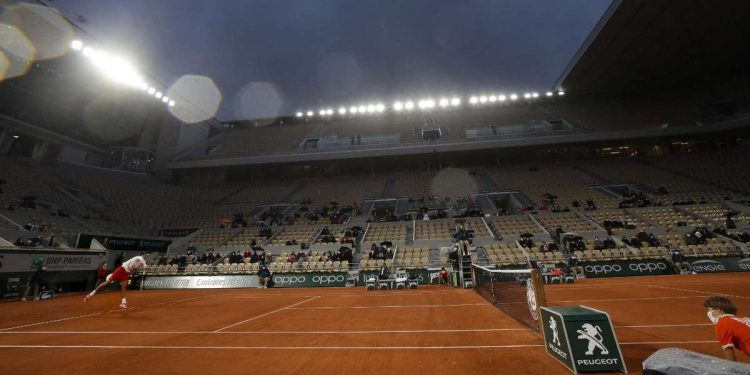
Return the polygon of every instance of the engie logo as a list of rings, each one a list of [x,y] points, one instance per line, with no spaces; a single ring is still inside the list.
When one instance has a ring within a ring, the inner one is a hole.
[[[336,283],[340,283],[345,281],[345,276],[343,275],[317,275],[312,277],[312,282],[320,285],[325,284]]]
[[[743,270],[744,271],[750,271],[750,258],[746,258],[739,260],[738,263],[737,262],[739,269]],[[0,265],[1,267],[1,262]]]
[[[717,261],[711,260],[698,260],[691,264],[693,271],[698,273],[705,272],[725,272],[726,268],[723,264]]]

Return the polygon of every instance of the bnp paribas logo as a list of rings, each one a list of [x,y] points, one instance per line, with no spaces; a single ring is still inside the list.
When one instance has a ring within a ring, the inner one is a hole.
[[[577,332],[580,336],[576,337],[580,340],[588,340],[588,348],[585,354],[591,356],[589,355],[594,355],[596,349],[599,349],[601,355],[605,355],[609,354],[609,351],[604,344],[604,338],[601,333],[603,332],[599,326],[595,326],[589,323],[585,323]]]

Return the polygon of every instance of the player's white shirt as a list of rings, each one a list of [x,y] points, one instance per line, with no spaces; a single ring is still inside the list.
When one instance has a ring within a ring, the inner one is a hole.
[[[141,256],[136,256],[132,258],[123,263],[122,266],[128,273],[131,273],[138,268],[142,266],[142,267],[146,267],[147,265],[143,257]]]

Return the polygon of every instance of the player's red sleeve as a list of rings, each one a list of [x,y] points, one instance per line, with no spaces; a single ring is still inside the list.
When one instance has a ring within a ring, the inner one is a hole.
[[[729,319],[722,319],[715,325],[715,333],[718,340],[722,348],[723,349],[730,348],[734,348],[734,335],[731,328],[728,323]]]

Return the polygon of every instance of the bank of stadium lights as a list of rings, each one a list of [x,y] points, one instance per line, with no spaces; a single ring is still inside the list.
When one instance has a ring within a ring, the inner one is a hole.
[[[462,103],[461,97],[442,97],[439,99],[426,98],[414,101],[410,100],[402,101],[395,101],[392,105],[388,106],[381,103],[373,103],[347,107],[342,106],[335,111],[329,108],[319,110],[317,113],[312,111],[303,112],[301,111],[296,113],[296,117],[314,117],[316,114],[322,117],[338,114],[339,116],[356,115],[366,115],[383,113],[389,110],[399,113],[411,111],[417,109],[424,111],[430,111],[436,108],[446,109],[450,107],[459,107]],[[527,100],[539,99],[543,95],[537,92],[527,92],[522,94],[510,93],[512,94],[495,94],[477,95],[469,97],[467,101],[473,105],[503,103],[509,101],[513,102],[522,97]],[[561,96],[565,94],[561,89],[557,91],[548,91],[545,93],[546,97]]]
[[[116,83],[139,89],[149,95],[171,107],[175,107],[175,101],[148,84],[131,64],[124,59],[116,55],[89,46],[85,46],[83,42],[79,40],[73,40],[70,44],[71,50],[79,52],[91,62],[107,79]]]

